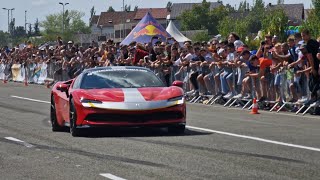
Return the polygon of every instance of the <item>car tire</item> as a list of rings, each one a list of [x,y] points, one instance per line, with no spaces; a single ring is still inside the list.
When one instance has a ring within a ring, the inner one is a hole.
[[[70,118],[70,132],[73,137],[77,137],[80,136],[80,131],[81,130],[77,129],[76,120],[77,122],[77,115],[76,110],[73,99],[70,99],[70,116],[69,114]]]
[[[50,120],[53,133],[54,132],[59,132],[63,130],[63,127],[60,126],[57,121],[56,111],[54,97],[53,95],[51,98],[50,114]]]
[[[168,132],[174,134],[184,134],[186,126],[181,124],[177,125],[171,126],[168,127]]]

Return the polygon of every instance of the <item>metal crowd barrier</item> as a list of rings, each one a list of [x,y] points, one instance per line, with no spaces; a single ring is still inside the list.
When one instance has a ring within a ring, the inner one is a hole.
[[[6,62],[2,62],[0,65],[0,80],[7,81],[21,82],[39,84],[53,83],[57,81],[62,81],[70,79],[68,72],[68,68],[64,68],[61,64],[54,62],[45,63],[45,62],[34,64],[36,63],[28,64],[13,64]],[[176,80],[184,81],[184,90],[188,100],[192,103],[196,103],[201,102],[202,99],[207,99],[205,104],[210,105],[218,103],[226,107],[240,106],[243,109],[251,109],[253,98],[256,98],[256,91],[254,83],[260,83],[258,77],[257,79],[251,78],[251,98],[247,99],[241,98],[238,99],[233,97],[228,99],[226,99],[220,94],[193,95],[190,86],[190,74],[193,70],[188,66],[183,67],[177,66],[168,67],[170,71],[169,80],[169,84]],[[289,70],[285,68],[279,73],[281,75],[280,92],[280,97],[281,101],[273,101],[257,102],[261,104],[266,102],[272,105],[270,111],[281,112],[284,108],[290,111],[294,108],[297,109],[295,113],[304,115],[309,112],[311,108],[319,107],[319,104],[309,105],[305,103],[289,102],[287,101],[292,96],[288,87],[292,79],[288,82],[287,75]],[[308,77],[302,76],[303,86],[301,91],[302,95],[307,96],[310,100],[310,93],[308,89]],[[234,89],[238,95],[242,87],[237,88],[237,79],[239,75],[236,68],[232,68],[233,72],[232,79]],[[164,74],[162,69],[148,67],[152,70],[165,82]],[[219,75],[220,72],[216,66],[211,70],[212,76]],[[273,81],[269,81],[268,87],[273,87]],[[200,83],[199,84],[199,88],[206,89]],[[213,86],[217,86],[214,82]],[[212,88],[217,89],[217,87]]]

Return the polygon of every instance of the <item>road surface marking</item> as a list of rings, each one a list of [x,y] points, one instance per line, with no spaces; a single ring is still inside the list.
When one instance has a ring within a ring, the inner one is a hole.
[[[267,111],[262,111],[264,115],[265,114],[270,114],[286,116],[297,117],[302,117],[299,119],[304,120],[307,118],[310,119],[317,119],[318,121],[319,117],[315,116],[303,116],[299,115],[301,116],[295,114],[291,114],[282,112],[278,112],[274,111],[273,112]],[[211,105],[197,104],[193,104],[191,105],[198,106],[212,107],[214,108],[227,109],[239,111],[243,111],[250,112],[251,110],[239,108],[237,108],[231,107],[233,108],[228,108],[223,106]]]
[[[35,147],[33,145],[18,139],[13,137],[5,137],[5,139],[19,143],[20,143],[29,148]]]
[[[291,147],[302,149],[303,149],[320,152],[320,148],[317,148],[300,145],[293,144],[281,142],[279,141],[270,140],[257,137],[242,135],[226,132],[214,130],[203,128],[191,126],[187,126],[187,128],[203,131],[213,133],[230,136],[236,137],[253,140],[263,142],[274,144]],[[37,102],[44,103],[50,103],[49,101],[45,101],[33,99],[16,96],[12,96],[10,97],[21,99]],[[281,114],[284,115],[288,115],[286,114]],[[309,116],[308,118],[310,118]]]
[[[192,126],[187,126],[187,128],[192,129],[208,132],[224,135],[236,137],[253,140],[263,142],[274,144],[291,147],[302,149],[303,149],[320,152],[320,148],[317,148],[305,146],[293,144],[281,142],[279,141],[270,140],[257,137],[242,135],[226,132],[214,130],[203,128],[196,127]]]
[[[34,99],[22,97],[16,96],[11,95],[12,98],[21,99],[35,102],[43,103],[50,104],[50,102],[49,101],[45,101]]]
[[[102,176],[112,180],[126,180],[126,179],[113,175],[109,173],[104,173],[106,174],[99,174]]]

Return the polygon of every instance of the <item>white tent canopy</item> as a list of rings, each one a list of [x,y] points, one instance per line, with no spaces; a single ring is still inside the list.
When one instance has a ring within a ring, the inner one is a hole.
[[[182,43],[186,41],[191,41],[191,40],[184,36],[176,27],[172,21],[171,20],[166,30],[177,42]]]

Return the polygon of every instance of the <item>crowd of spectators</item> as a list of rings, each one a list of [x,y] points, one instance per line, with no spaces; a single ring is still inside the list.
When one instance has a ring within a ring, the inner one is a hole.
[[[122,45],[110,39],[100,44],[94,43],[86,48],[72,42],[65,42],[59,37],[55,46],[46,45],[40,48],[33,45],[29,42],[24,46],[18,45],[10,50],[7,46],[1,49],[0,63],[5,65],[5,73],[10,79],[10,71],[13,64],[21,64],[32,73],[36,72],[38,66],[44,63],[48,65],[48,76],[52,76],[55,81],[72,79],[81,73],[84,69],[105,66],[139,66],[151,68],[169,87],[173,80],[181,80],[187,83],[186,89],[190,90],[195,94],[221,95],[225,98],[250,98],[255,97],[260,101],[283,101],[281,90],[284,86],[288,87],[288,93],[291,98],[285,100],[289,102],[306,102],[313,103],[317,101],[320,81],[320,74],[319,65],[320,59],[319,42],[311,38],[309,30],[305,30],[288,38],[286,42],[280,42],[276,35],[266,35],[258,50],[252,50],[234,33],[230,33],[226,40],[214,39],[208,42],[185,42],[181,44],[172,39],[162,41],[154,36],[149,43],[143,44],[134,41],[128,45]]]

